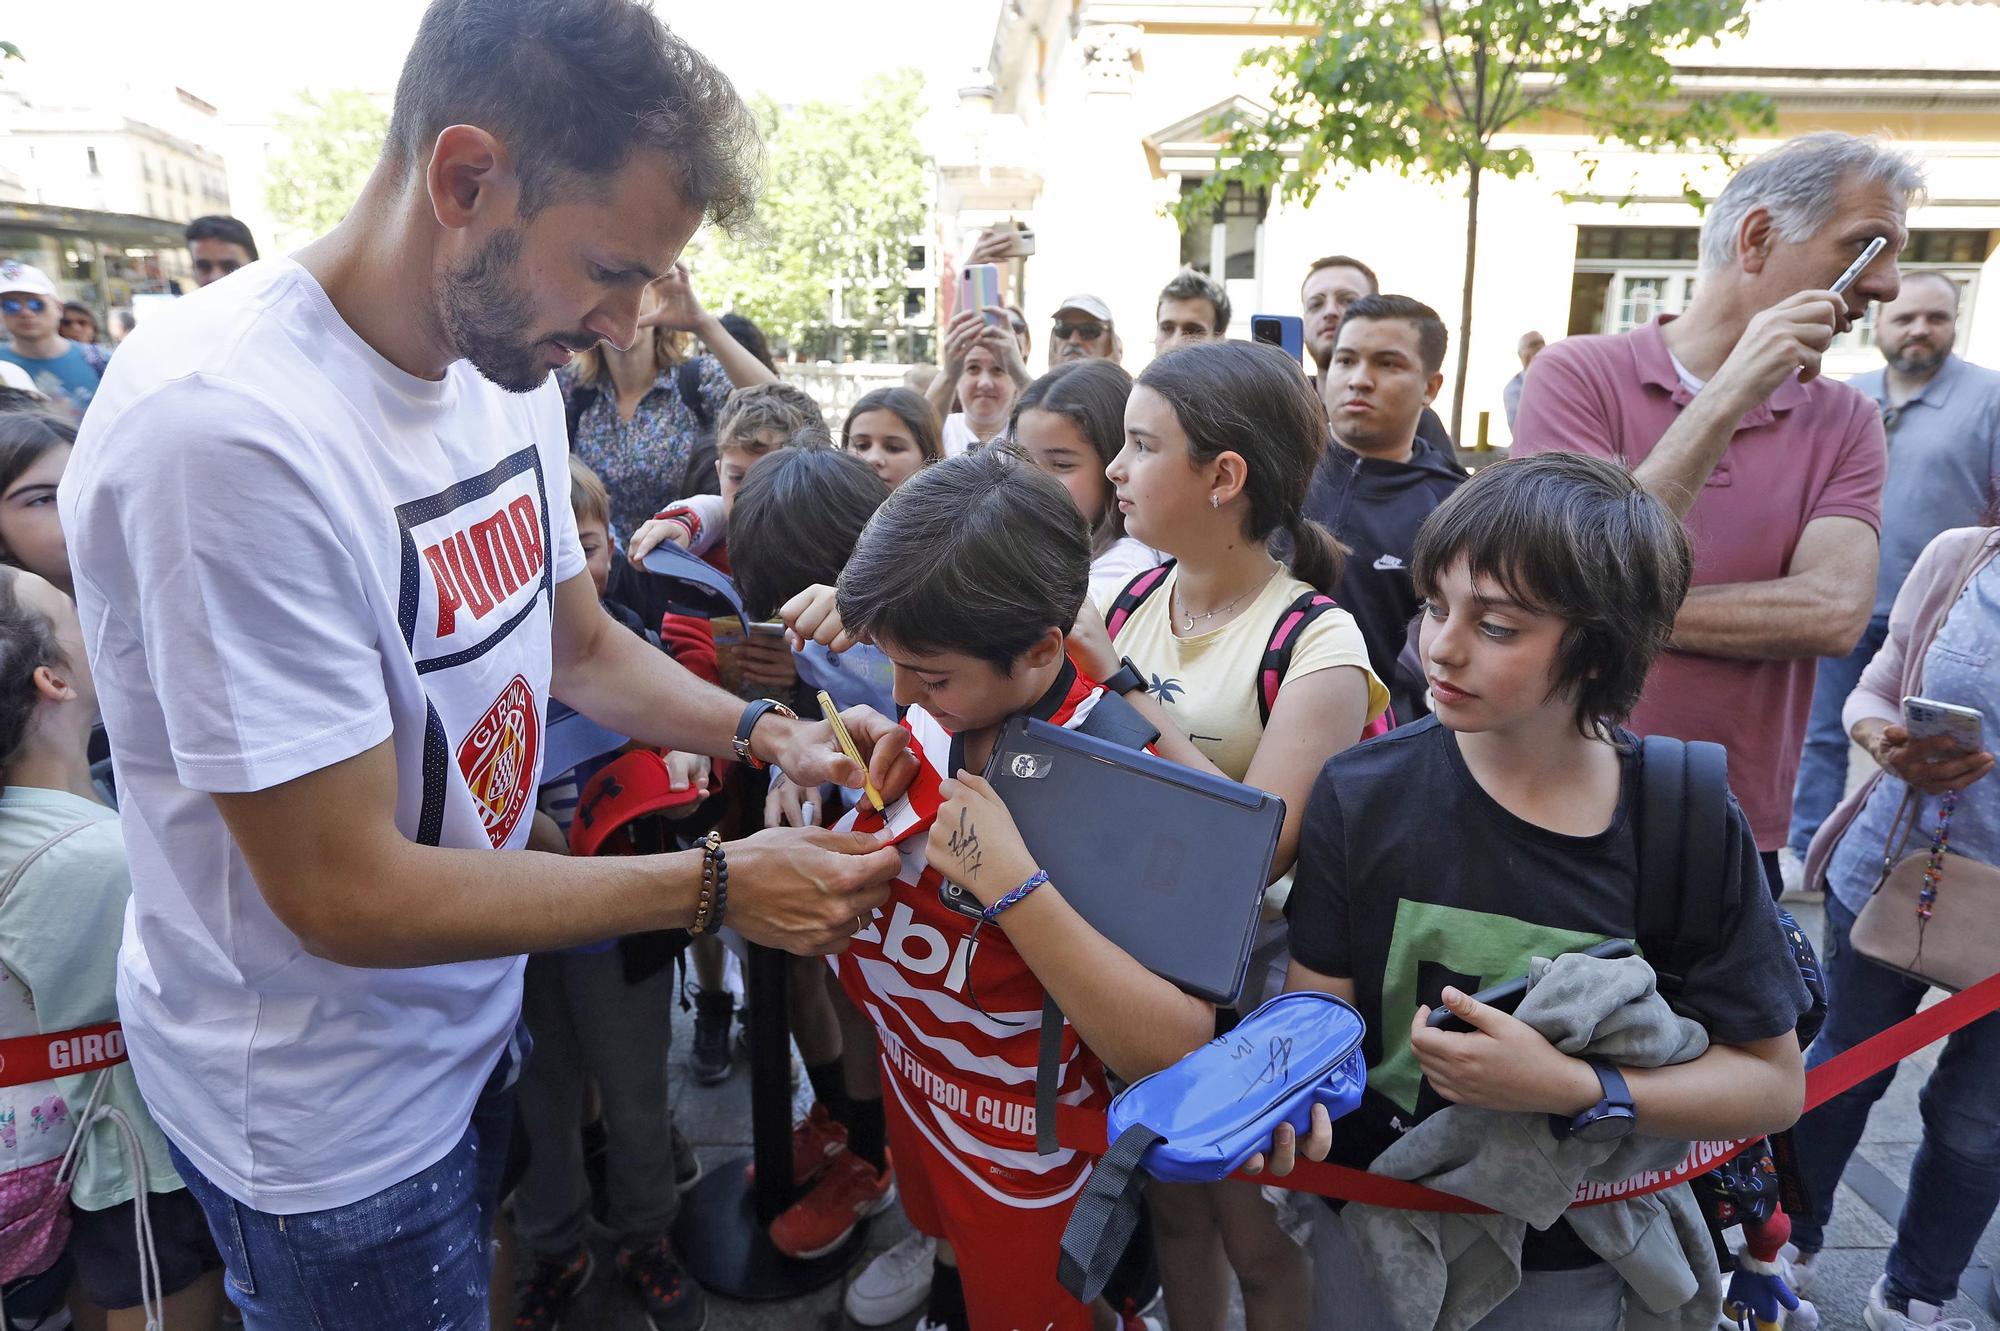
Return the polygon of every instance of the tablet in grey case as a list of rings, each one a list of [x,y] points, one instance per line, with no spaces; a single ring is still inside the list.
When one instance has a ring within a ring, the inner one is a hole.
[[[1236,1000],[1244,980],[1284,814],[1284,801],[1264,791],[1048,723],[1017,716],[1003,726],[984,774],[1008,807],[1034,859],[1077,913],[1147,968],[1203,999],[1226,1004]]]

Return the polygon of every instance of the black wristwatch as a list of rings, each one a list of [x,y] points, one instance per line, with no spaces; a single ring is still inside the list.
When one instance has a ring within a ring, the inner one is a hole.
[[[767,712],[774,711],[789,719],[797,719],[795,713],[781,702],[768,698],[754,701],[748,704],[742,714],[733,739],[733,747],[739,759],[747,763],[754,769],[762,770],[766,765],[752,754],[750,739],[755,727]]]
[[[1111,693],[1122,696],[1135,691],[1141,691],[1147,688],[1146,679],[1128,656],[1120,659],[1120,667],[1101,682],[1102,686]]]
[[[1634,1130],[1636,1119],[1634,1104],[1624,1077],[1615,1065],[1595,1059],[1587,1060],[1599,1079],[1602,1095],[1598,1103],[1572,1118],[1549,1114],[1551,1133],[1558,1139],[1574,1138],[1587,1142],[1604,1142],[1622,1139]]]

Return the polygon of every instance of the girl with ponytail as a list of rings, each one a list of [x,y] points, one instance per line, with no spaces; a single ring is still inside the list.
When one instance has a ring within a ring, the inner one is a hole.
[[[1302,507],[1329,438],[1324,411],[1296,365],[1273,347],[1249,342],[1212,342],[1185,347],[1154,360],[1139,377],[1126,406],[1124,445],[1105,470],[1128,535],[1173,557],[1165,573],[1143,572],[1115,598],[1086,609],[1070,646],[1088,674],[1117,687],[1161,728],[1160,754],[1270,791],[1285,799],[1286,810],[1266,913],[1241,1011],[1280,989],[1287,961],[1281,913],[1308,793],[1325,760],[1356,742],[1387,706],[1387,692],[1370,671],[1363,639],[1351,615],[1312,596],[1330,593],[1340,574],[1342,551],[1325,528],[1303,517]],[[1309,1272],[1302,1250],[1254,1184],[1154,1185],[1149,1191],[1170,1323],[1177,1328],[1218,1331],[1226,1321],[1231,1267],[1241,1285],[1248,1331],[1306,1326],[1310,1313]],[[1304,613],[1274,698],[1263,695],[1267,656],[1280,627]]]

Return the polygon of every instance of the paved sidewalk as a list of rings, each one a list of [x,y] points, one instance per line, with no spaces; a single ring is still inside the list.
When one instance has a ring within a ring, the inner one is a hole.
[[[1827,1249],[1820,1259],[1813,1290],[1826,1331],[1864,1331],[1860,1311],[1868,1289],[1881,1271],[1920,1130],[1916,1094],[1934,1061],[1934,1051],[1926,1051],[1908,1062],[1873,1115],[1861,1149],[1838,1198]],[[677,1123],[696,1145],[709,1168],[749,1154],[749,1078],[740,1065],[724,1085],[699,1088],[686,1075],[684,1060],[691,1038],[691,1018],[675,1010],[672,1094]],[[785,1304],[750,1304],[713,1298],[708,1331],[844,1331],[849,1325],[840,1310],[840,1284]],[[575,1325],[609,1331],[643,1331],[646,1325],[636,1304],[611,1273],[606,1251],[589,1299]],[[1977,1331],[2000,1331],[2000,1319],[1982,1303],[2000,1264],[2000,1224],[1989,1227],[1961,1294],[1947,1315],[1968,1318]],[[874,1221],[868,1244],[871,1254],[889,1246],[908,1232],[899,1211],[892,1211]],[[1796,911],[1808,934],[1817,939],[1822,921],[1816,906]],[[909,1331],[913,1318],[894,1329]],[[1240,1318],[1232,1321],[1231,1331],[1241,1328]]]

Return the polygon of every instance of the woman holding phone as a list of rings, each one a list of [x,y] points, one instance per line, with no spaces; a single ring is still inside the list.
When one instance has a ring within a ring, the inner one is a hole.
[[[1807,853],[1806,883],[1826,888],[1826,934],[1822,951],[1828,1006],[1825,1027],[1807,1056],[1810,1069],[1913,1014],[1928,991],[1924,982],[1858,955],[1849,937],[1891,859],[1942,849],[1950,856],[1937,883],[1937,921],[1950,920],[2000,861],[2000,783],[1993,779],[1992,741],[2000,727],[2000,529],[1995,504],[1981,526],[1943,532],[1921,554],[1892,606],[1888,638],[1847,701],[1843,718],[1853,739],[1875,759],[1881,770],[1824,824]],[[1923,1128],[1894,1245],[1861,1313],[1870,1331],[1909,1331],[1936,1326],[2000,1200],[2000,1015],[1990,1015],[1949,1036],[1919,1097]],[[1793,1131],[1794,1146],[1814,1210],[1793,1218],[1795,1282],[1807,1287],[1833,1208],[1836,1188],[1876,1103],[1893,1080],[1893,1067],[1805,1115]],[[1978,712],[1980,729],[1915,738],[1905,720],[1905,697]],[[2000,939],[1990,939],[1995,965],[2000,970]]]
[[[1007,432],[1015,399],[1030,379],[1018,342],[1007,324],[1004,310],[996,306],[986,310],[960,310],[946,329],[943,366],[938,385],[949,385],[961,408],[944,417],[941,434],[945,457],[953,457],[998,438]],[[942,390],[934,385],[933,395]]]

